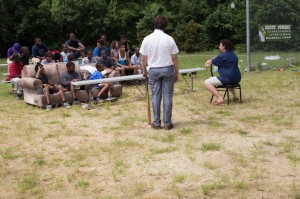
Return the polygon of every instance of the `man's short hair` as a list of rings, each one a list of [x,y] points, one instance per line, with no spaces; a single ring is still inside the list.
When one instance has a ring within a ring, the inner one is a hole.
[[[168,23],[168,19],[164,16],[162,15],[158,15],[155,20],[154,24],[154,28],[157,29],[163,30],[167,27]]]
[[[69,56],[68,54],[68,60],[71,61],[76,60],[76,58],[74,54],[70,54]]]
[[[98,41],[97,39],[97,43],[101,44],[103,47],[105,44],[105,43],[103,39],[99,39]]]
[[[227,39],[224,39],[219,42],[224,46],[226,50],[233,50],[233,47],[231,41]]]
[[[101,67],[103,67],[103,64],[101,63],[97,63],[95,66],[97,70],[99,69],[100,71]]]
[[[75,65],[72,61],[68,61],[70,62],[67,62],[66,67],[69,68],[73,66],[75,67]]]

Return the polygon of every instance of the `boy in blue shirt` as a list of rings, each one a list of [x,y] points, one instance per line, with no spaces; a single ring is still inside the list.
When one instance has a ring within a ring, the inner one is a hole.
[[[93,100],[94,102],[98,102],[99,101],[101,97],[104,92],[108,91],[108,99],[107,97],[106,101],[115,101],[116,99],[116,97],[112,97],[111,94],[111,90],[113,89],[113,85],[110,83],[103,83],[95,85],[96,88],[100,88],[100,92],[98,93],[97,97],[94,97]],[[98,63],[96,65],[97,71],[94,72],[89,79],[90,80],[102,79],[103,78],[108,75],[108,74],[112,72],[112,71],[113,70],[109,69],[104,70],[104,68],[102,64]]]

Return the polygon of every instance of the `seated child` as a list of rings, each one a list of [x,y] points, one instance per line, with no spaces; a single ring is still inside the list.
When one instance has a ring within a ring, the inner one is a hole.
[[[131,60],[131,65],[136,66],[138,70],[138,74],[141,74],[142,73],[141,62],[141,55],[139,51],[140,50],[139,47],[136,47],[135,49],[135,53],[136,54],[132,55]]]
[[[68,56],[71,54],[68,49],[68,45],[64,44],[62,44],[62,49],[63,51],[61,53],[63,62],[68,62]]]
[[[58,52],[54,52],[53,55],[53,59],[55,62],[56,63],[64,61],[62,59],[62,55]]]
[[[35,69],[36,73],[35,78],[39,79],[42,81],[44,89],[44,95],[45,93],[47,103],[46,110],[51,110],[52,106],[50,102],[50,94],[56,93],[58,92],[63,102],[63,106],[66,108],[70,108],[70,105],[65,101],[64,90],[62,86],[60,85],[51,85],[48,83],[48,79],[46,75],[44,73],[44,68],[42,64],[38,63],[37,63],[35,67]]]
[[[113,85],[110,83],[100,83],[102,84],[98,84],[94,87],[99,88],[100,88],[100,91],[97,96],[93,98],[94,102],[98,102],[101,97],[101,96],[104,92],[108,91],[108,98],[105,100],[109,101],[113,101],[117,98],[111,96],[111,90],[113,89]],[[89,79],[90,80],[102,79],[103,78],[109,74],[113,71],[110,69],[104,69],[103,65],[99,63],[96,64],[97,71],[95,71]]]
[[[13,54],[11,57],[12,62],[9,65],[9,76],[4,79],[7,81],[11,81],[12,85],[17,91],[17,96],[18,100],[21,100],[22,94],[22,89],[19,84],[19,81],[21,77],[21,72],[23,68],[23,64],[20,59],[22,57],[18,54]]]
[[[97,59],[94,57],[93,56],[93,51],[89,50],[87,52],[85,51],[86,58],[85,56],[82,60],[82,64],[97,63]]]
[[[75,94],[75,88],[71,83],[71,82],[78,81],[82,80],[81,75],[77,72],[75,70],[75,64],[71,61],[70,61],[66,64],[67,70],[67,72],[63,73],[60,78],[61,78],[62,86],[69,91],[71,91],[71,93],[74,99],[74,104],[80,104],[80,102],[77,98]]]
[[[23,63],[24,66],[29,64],[29,50],[27,46],[22,46],[21,49],[20,54],[21,52],[21,58],[20,58]]]
[[[68,57],[68,62],[73,62],[79,64],[79,63],[80,62],[76,61],[76,57],[72,52]]]
[[[54,59],[53,61],[53,56],[50,52],[46,52],[45,55],[45,60],[44,58],[41,62],[42,65],[51,63],[55,63]]]

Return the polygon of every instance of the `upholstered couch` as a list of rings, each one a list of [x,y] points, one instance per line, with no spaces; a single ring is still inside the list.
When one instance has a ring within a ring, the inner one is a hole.
[[[22,77],[19,84],[23,87],[24,101],[29,104],[30,104],[45,108],[47,104],[45,95],[43,93],[43,86],[40,80],[35,78],[36,73],[34,64],[24,66],[22,73]],[[46,74],[48,78],[49,84],[53,85],[57,84],[61,84],[60,75],[67,71],[66,64],[67,63],[61,62],[58,63],[44,64],[45,76]],[[84,89],[82,90],[76,89],[76,97],[82,102],[89,102],[90,98],[96,96],[99,92],[99,90],[93,87],[91,90],[90,94]],[[51,95],[51,104],[54,106],[63,104],[60,96],[57,92]],[[115,84],[112,92],[112,96],[120,97],[122,93],[122,86],[119,84]],[[65,94],[66,101],[73,104],[73,98],[71,92],[67,91]],[[120,72],[115,71],[109,75],[111,77],[120,76]],[[75,62],[75,70],[80,73],[81,73],[79,65]]]

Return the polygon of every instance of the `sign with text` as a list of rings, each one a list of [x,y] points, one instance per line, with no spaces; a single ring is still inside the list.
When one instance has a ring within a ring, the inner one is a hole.
[[[291,39],[291,25],[289,24],[268,24],[266,25],[260,25],[259,28],[259,34],[260,42],[273,41],[280,41],[287,40]]]

